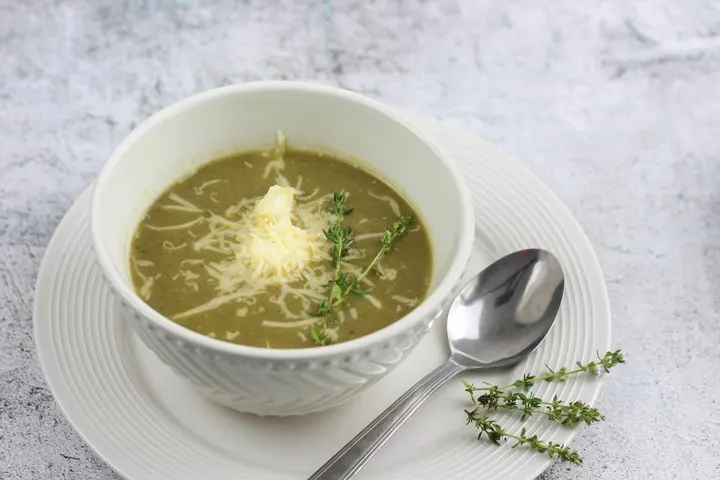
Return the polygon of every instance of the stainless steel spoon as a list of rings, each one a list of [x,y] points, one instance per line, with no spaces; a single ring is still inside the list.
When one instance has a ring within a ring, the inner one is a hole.
[[[534,249],[516,252],[502,258],[489,266],[466,284],[454,300],[448,312],[447,331],[451,353],[448,361],[427,375],[390,406],[307,480],[347,480],[353,478],[373,455],[438,388],[462,371],[510,366],[519,362],[539,345],[552,326],[559,309],[564,289],[564,277],[561,265],[554,255],[544,250]]]

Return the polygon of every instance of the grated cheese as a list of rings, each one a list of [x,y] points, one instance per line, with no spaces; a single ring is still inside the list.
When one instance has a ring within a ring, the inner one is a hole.
[[[399,206],[396,200],[395,200],[389,196],[381,195],[377,195],[368,190],[368,195],[376,199],[381,200],[385,202],[389,205],[393,212],[396,217],[401,217],[401,212]]]
[[[273,170],[275,172],[276,176],[275,180],[276,184],[283,186],[288,186],[290,185],[287,179],[283,176],[281,172],[285,167],[284,157],[286,148],[286,140],[282,132],[278,131],[277,134],[276,146],[272,153],[273,159],[267,163],[263,174],[263,178],[267,178]]]
[[[319,188],[315,188],[309,195],[301,196],[298,197],[302,199],[303,200],[309,200],[314,197],[319,193]]]
[[[209,311],[230,302],[245,301],[250,305],[251,298],[267,292],[268,287],[277,285],[280,289],[279,297],[271,300],[279,306],[285,317],[290,319],[301,318],[301,314],[291,311],[284,300],[290,297],[303,300],[323,298],[324,288],[332,274],[327,267],[318,272],[311,265],[328,260],[327,248],[322,231],[328,227],[331,217],[323,211],[323,202],[327,201],[326,195],[320,202],[312,202],[296,205],[295,200],[299,192],[295,188],[273,185],[264,196],[252,202],[240,202],[232,212],[240,216],[235,221],[213,213],[207,220],[209,233],[194,242],[193,247],[196,251],[211,251],[226,254],[229,258],[216,262],[186,262],[190,264],[200,263],[212,280],[219,295],[206,303],[175,315],[176,319]],[[185,269],[180,271],[186,280],[194,280],[195,273]],[[294,288],[287,285],[299,281],[304,282],[300,288]],[[303,229],[295,223],[302,223]]]
[[[194,260],[187,264],[200,264],[214,283],[219,296],[206,303],[176,315],[177,319],[206,312],[231,302],[243,302],[249,305],[255,303],[257,295],[265,294],[270,286],[280,287],[280,296],[271,299],[289,319],[301,318],[303,311],[293,312],[285,302],[287,298],[301,299],[304,309],[309,299],[316,300],[324,298],[327,283],[333,274],[330,268],[314,266],[328,261],[327,246],[322,232],[333,218],[324,211],[324,204],[330,199],[328,194],[317,201],[295,204],[298,193],[295,188],[276,185],[269,189],[265,196],[250,202],[240,202],[237,206],[238,220],[232,220],[213,213],[207,220],[208,233],[194,242],[193,247],[196,251],[212,251],[225,254],[229,258],[216,262]],[[187,281],[194,279],[195,274],[184,268],[181,272]],[[300,286],[290,287],[293,282],[302,282]],[[302,228],[293,222],[302,223]]]
[[[204,219],[201,217],[194,220],[181,224],[165,226],[155,226],[147,224],[146,228],[157,231],[179,230],[189,228],[197,224],[201,223]]]
[[[307,319],[289,322],[285,321],[273,321],[263,320],[262,325],[266,327],[283,328],[292,328],[303,327],[311,325],[317,322],[317,318],[311,318]]]
[[[139,295],[146,301],[150,298],[152,291],[152,287],[154,283],[154,277],[150,277],[145,280],[139,291]]]
[[[180,197],[176,193],[171,193],[168,195],[168,199],[176,203],[173,205],[162,205],[161,208],[169,210],[185,211],[188,212],[199,213],[203,211],[196,206]]]
[[[213,179],[215,180],[210,180],[205,182],[199,186],[192,187],[196,195],[202,195],[205,188],[214,184],[219,183],[224,181],[220,179]]]
[[[187,264],[190,265],[201,265],[205,262],[204,261],[203,259],[185,259],[180,262],[180,265],[183,266]]]
[[[418,305],[419,301],[417,298],[409,298],[399,295],[393,295],[391,298],[396,301],[409,307],[412,308]]]
[[[398,273],[397,269],[387,268],[382,271],[380,278],[381,280],[385,280],[394,281],[397,277]]]
[[[186,244],[188,243],[182,243],[178,245],[173,244],[173,243],[168,240],[164,240],[162,244],[163,248],[168,251],[171,252],[175,250],[181,249],[188,245]]]
[[[294,198],[298,191],[293,188],[274,185],[256,205],[252,214],[252,227],[237,255],[246,258],[254,270],[253,275],[261,277],[275,277],[285,282],[297,280],[301,278],[307,264],[317,259],[324,246],[320,232],[311,233],[292,224]]]
[[[375,307],[379,309],[382,307],[382,303],[372,295],[363,295],[365,296],[360,297],[365,299],[369,302]]]
[[[363,234],[355,236],[355,241],[360,241],[368,239],[379,238],[382,236],[383,232],[380,232],[376,233],[371,233]]]

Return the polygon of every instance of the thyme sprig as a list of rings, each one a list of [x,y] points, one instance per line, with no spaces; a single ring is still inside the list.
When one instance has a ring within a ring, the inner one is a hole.
[[[353,208],[347,208],[345,204],[346,198],[345,194],[338,192],[333,192],[333,199],[331,205],[328,210],[331,214],[337,215],[341,218],[352,213]]]
[[[334,276],[330,283],[330,290],[328,298],[321,301],[314,315],[322,318],[321,330],[319,332],[313,325],[309,331],[312,341],[317,345],[326,345],[330,340],[327,333],[329,325],[339,325],[340,321],[332,308],[342,299],[344,290],[350,282],[348,275],[341,271],[341,259],[348,254],[354,242],[352,229],[343,223],[345,216],[351,214],[353,209],[347,207],[345,193],[335,192],[328,212],[336,216],[336,219],[327,230],[323,230],[324,237],[331,243],[330,251],[331,262],[335,267]]]
[[[466,410],[468,424],[474,424],[480,431],[478,434],[478,439],[482,438],[484,433],[492,443],[499,445],[501,440],[512,439],[516,441],[512,448],[522,445],[526,445],[539,453],[545,453],[551,458],[578,464],[582,463],[582,459],[577,452],[562,444],[551,442],[546,442],[540,439],[535,435],[529,437],[525,428],[517,435],[505,431],[499,423],[481,414],[478,407],[471,411]]]
[[[325,238],[333,244],[330,249],[331,261],[336,268],[336,272],[339,271],[341,260],[349,251],[354,242],[353,238],[352,229],[336,220],[328,229],[323,231]]]
[[[345,216],[353,213],[353,208],[349,208],[346,203],[346,197],[344,193],[335,192],[328,212],[336,216],[336,220],[323,233],[326,239],[332,243],[330,250],[331,261],[335,268],[334,278],[330,281],[330,290],[327,298],[321,301],[314,315],[322,318],[319,332],[314,326],[308,329],[312,340],[317,346],[327,345],[330,341],[327,330],[331,326],[337,326],[341,323],[334,309],[339,305],[346,301],[351,294],[362,295],[367,295],[371,292],[360,287],[360,283],[371,271],[375,271],[381,258],[391,250],[395,241],[401,237],[407,235],[412,222],[412,214],[403,215],[394,220],[392,225],[384,230],[380,237],[381,247],[370,263],[358,276],[354,278],[341,270],[342,258],[347,255],[354,244],[352,229],[343,223]]]
[[[393,244],[398,238],[407,235],[413,219],[411,213],[397,217],[394,221],[391,227],[385,228],[380,238],[381,242],[381,248],[362,274],[359,278],[360,279],[364,278],[368,273],[375,270],[378,262],[386,253],[390,251]]]
[[[499,388],[506,389],[512,387],[528,390],[534,386],[537,382],[563,382],[570,376],[584,372],[593,375],[597,375],[601,370],[607,373],[616,365],[625,363],[624,356],[620,350],[606,352],[602,357],[598,354],[598,361],[591,361],[585,364],[579,361],[575,363],[578,368],[570,370],[565,367],[555,370],[546,365],[547,375],[536,376],[525,374],[522,379],[517,380],[511,384]]]
[[[604,416],[596,409],[581,401],[566,403],[555,396],[551,402],[547,402],[536,396],[531,392],[527,394],[520,392],[510,392],[506,393],[491,385],[486,393],[476,396],[471,393],[471,401],[475,404],[488,410],[496,410],[501,409],[522,412],[521,420],[525,420],[535,414],[545,415],[549,420],[557,421],[566,426],[571,426],[581,422],[588,424],[604,420]],[[471,386],[466,388],[475,391],[479,389]]]
[[[543,415],[551,421],[556,421],[565,426],[573,426],[582,422],[588,425],[606,419],[598,410],[582,401],[564,402],[556,396],[549,402],[528,391],[539,382],[565,381],[570,376],[584,373],[592,375],[609,372],[615,366],[626,362],[621,350],[607,352],[601,357],[598,353],[598,360],[586,363],[576,362],[577,369],[562,368],[554,370],[546,365],[548,374],[536,376],[528,374],[508,385],[498,386],[486,382],[481,386],[476,386],[464,380],[462,381],[474,407],[472,410],[465,410],[468,424],[472,423],[480,430],[479,439],[484,433],[494,444],[503,439],[511,438],[517,441],[513,448],[519,445],[526,445],[541,453],[547,453],[551,458],[578,463],[582,461],[578,454],[564,445],[551,442],[544,442],[535,436],[527,437],[524,427],[520,435],[509,434],[496,422],[486,416],[486,412],[500,409],[519,412],[523,421],[535,414]]]

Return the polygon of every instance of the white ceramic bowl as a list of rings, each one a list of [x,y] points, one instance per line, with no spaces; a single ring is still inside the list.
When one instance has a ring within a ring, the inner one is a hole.
[[[195,95],[158,112],[136,128],[116,149],[99,175],[92,198],[91,224],[93,247],[104,277],[120,301],[125,316],[144,343],[165,363],[210,399],[234,409],[264,415],[293,415],[322,410],[339,404],[383,377],[408,355],[451,299],[470,256],[474,233],[474,223],[471,197],[458,172],[430,142],[388,107],[357,94],[331,87],[293,82],[259,82],[220,88]],[[358,339],[320,348],[294,349],[267,349],[237,345],[206,337],[174,323],[148,306],[133,290],[129,268],[130,241],[145,211],[164,190],[208,160],[245,150],[273,147],[277,130],[282,130],[291,146],[313,147],[362,161],[400,190],[416,208],[429,230],[433,248],[434,270],[430,294],[417,308],[388,327]]]

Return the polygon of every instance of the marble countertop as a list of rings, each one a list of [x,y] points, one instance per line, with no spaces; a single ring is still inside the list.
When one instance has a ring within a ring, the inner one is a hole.
[[[31,326],[34,282],[45,247],[66,209],[94,177],[115,145],[139,122],[158,109],[194,92],[226,84],[261,79],[311,79],[354,89],[400,107],[434,116],[478,134],[518,157],[562,198],[583,225],[597,250],[606,275],[614,316],[614,343],[626,351],[630,363],[610,376],[598,402],[608,421],[583,430],[573,444],[586,460],[582,466],[553,465],[541,479],[720,479],[720,203],[720,8],[711,0],[602,1],[378,0],[114,1],[0,0],[0,479],[115,479],[115,475],[86,447],[61,414],[47,388],[35,356]]]

